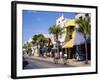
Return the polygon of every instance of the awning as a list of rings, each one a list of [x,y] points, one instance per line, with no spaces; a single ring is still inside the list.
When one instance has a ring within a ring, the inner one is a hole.
[[[64,48],[72,48],[74,45],[74,40],[72,39],[66,43],[63,47]]]
[[[71,20],[66,21],[64,25],[64,27],[69,27],[77,25],[75,23],[75,19],[71,19]]]
[[[72,39],[70,41],[66,42],[64,46],[62,47],[65,48],[71,48],[75,45],[79,45],[84,44],[85,41],[82,33],[80,32],[76,32],[75,30],[72,34]]]
[[[70,41],[66,42],[64,46],[62,47],[65,48],[70,48],[74,46],[75,36],[76,32],[75,30],[72,34],[72,39]]]

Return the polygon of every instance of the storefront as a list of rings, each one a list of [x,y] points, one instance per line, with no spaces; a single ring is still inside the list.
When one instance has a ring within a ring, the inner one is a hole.
[[[65,47],[65,52],[67,55],[69,59],[75,58],[76,52],[80,58],[80,60],[86,59],[85,58],[85,43],[84,45],[85,42],[83,34],[77,30],[76,26],[75,21],[73,18],[72,20],[70,20],[65,23],[66,33],[66,41],[63,47],[64,49]],[[90,48],[90,40],[87,40],[88,45],[87,43],[88,54],[88,58],[89,60],[91,55]]]

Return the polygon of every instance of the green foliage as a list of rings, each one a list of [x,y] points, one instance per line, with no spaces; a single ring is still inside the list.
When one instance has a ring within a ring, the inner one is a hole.
[[[79,26],[80,31],[85,34],[90,34],[91,29],[90,31],[91,27],[90,29],[90,20],[89,16],[85,16],[84,18],[80,18],[77,20],[76,21],[76,22]]]
[[[32,43],[35,45],[43,45],[48,42],[48,38],[47,38],[42,34],[37,34],[39,35],[34,35],[32,39]]]
[[[24,43],[23,48],[27,49],[27,44],[25,44]]]
[[[64,32],[64,28],[60,27],[60,25],[54,25],[49,28],[49,33],[54,35],[58,41],[58,36],[61,36]]]
[[[24,44],[23,47],[24,48],[26,49],[30,47],[31,46],[28,42]]]

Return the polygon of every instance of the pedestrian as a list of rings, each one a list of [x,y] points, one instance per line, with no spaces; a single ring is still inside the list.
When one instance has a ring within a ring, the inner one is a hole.
[[[52,49],[51,52],[50,56],[53,58],[55,56],[53,56],[55,52],[54,53],[54,49]]]
[[[40,53],[39,55],[41,58],[42,54],[42,47],[40,46],[39,51]]]
[[[81,59],[80,58],[78,52],[76,52],[76,56],[75,56],[77,61]]]
[[[65,65],[67,61],[67,54],[65,53],[63,57],[63,64]]]
[[[44,47],[42,47],[42,57],[44,57],[44,53],[45,51]]]
[[[57,64],[58,64],[59,56],[57,52],[57,49],[55,49],[54,52],[54,63]]]
[[[51,51],[52,51],[51,47],[48,46],[47,51],[47,56],[50,57],[51,55]]]

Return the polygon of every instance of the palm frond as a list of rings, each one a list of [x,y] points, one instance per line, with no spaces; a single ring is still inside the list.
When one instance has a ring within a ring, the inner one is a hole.
[[[64,32],[64,28],[60,27],[60,25],[54,25],[49,28],[49,33],[55,35],[58,40],[58,36],[63,34]]]
[[[84,17],[84,18],[76,20],[76,22],[79,26],[80,29],[82,33],[89,34],[90,32],[90,28],[91,30],[90,25],[90,19],[89,21],[88,17]]]

